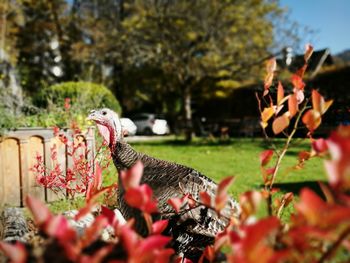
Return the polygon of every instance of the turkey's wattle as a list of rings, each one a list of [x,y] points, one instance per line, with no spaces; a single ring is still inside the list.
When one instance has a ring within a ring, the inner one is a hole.
[[[114,163],[118,171],[129,169],[139,160],[143,163],[144,169],[141,183],[147,183],[152,189],[155,197],[158,201],[158,206],[159,214],[153,216],[155,220],[164,219],[168,219],[169,223],[168,227],[163,234],[172,236],[173,240],[172,245],[178,253],[183,253],[185,257],[195,259],[199,257],[206,246],[212,244],[217,233],[224,230],[229,222],[228,218],[238,217],[239,213],[239,206],[237,202],[230,198],[222,212],[220,217],[213,211],[204,206],[200,206],[194,209],[188,211],[188,207],[184,206],[177,215],[167,201],[171,198],[177,197],[180,198],[185,194],[190,193],[195,200],[200,201],[199,193],[204,191],[214,198],[217,188],[217,184],[210,179],[199,172],[192,168],[171,162],[157,159],[142,153],[135,151],[130,145],[123,141],[123,137],[120,123],[118,115],[110,109],[102,109],[92,111],[88,118],[95,121],[99,125],[104,126],[101,135],[108,140]],[[137,231],[142,235],[147,235],[147,227],[143,217],[140,211],[127,205],[124,199],[125,191],[120,183],[118,197],[120,211],[126,219],[135,218],[136,222],[135,226]]]

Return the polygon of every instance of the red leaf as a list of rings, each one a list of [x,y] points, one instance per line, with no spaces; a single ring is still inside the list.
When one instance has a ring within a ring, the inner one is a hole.
[[[160,234],[165,230],[168,225],[168,220],[159,220],[152,224],[152,234]]]
[[[101,214],[107,218],[108,219],[108,223],[111,225],[113,225],[115,219],[115,215],[114,211],[113,211],[102,205],[101,208]]]
[[[302,122],[303,122],[310,132],[312,132],[316,129],[318,128],[318,127],[321,123],[321,115],[319,112],[312,109],[310,109],[304,114],[302,118]]]
[[[171,260],[171,256],[174,255],[175,251],[174,250],[170,248],[165,248],[167,249],[158,250],[154,251],[154,263],[163,263],[174,262]],[[183,261],[183,263],[187,262],[185,261]],[[189,263],[188,261],[187,263]]]
[[[144,197],[141,191],[137,188],[131,188],[126,191],[124,198],[127,204],[133,207],[137,207],[135,208],[141,207],[144,202]]]
[[[211,196],[206,192],[200,192],[200,198],[202,203],[207,207],[211,207],[212,205]]]
[[[39,226],[40,226],[49,220],[52,216],[51,212],[49,210],[45,204],[39,200],[29,195],[28,195],[25,200],[26,205],[32,214],[34,218],[34,222]]]
[[[291,81],[295,89],[296,87],[299,90],[303,90],[305,86],[305,84],[300,76],[296,74],[293,74],[291,78]]]
[[[88,246],[98,239],[101,234],[103,230],[108,224],[108,219],[102,215],[101,215],[97,217],[96,217],[92,224],[88,227],[85,229],[83,241],[83,247],[87,247]]]
[[[328,204],[324,201],[312,191],[309,189],[305,188],[301,191],[300,198],[300,202],[296,204],[296,208],[299,213],[304,216],[308,223],[311,225],[326,229],[333,228],[337,227],[337,225],[343,222],[348,222],[350,219],[350,207],[341,206],[336,204]]]
[[[0,250],[4,253],[7,258],[11,260],[11,262],[18,263],[23,263],[27,262],[27,252],[24,245],[21,243],[17,241],[15,244],[11,244],[4,242],[0,241]]]
[[[204,251],[203,254],[205,258],[209,260],[209,262],[213,262],[215,258],[215,251],[213,246],[207,246]]]
[[[99,164],[96,161],[96,170],[93,179],[89,182],[86,193],[86,201],[89,202],[89,201],[96,192],[101,188],[102,184],[102,170]]]
[[[124,198],[127,204],[131,206],[139,209],[144,212],[149,213],[149,214],[157,212],[157,202],[151,198],[153,193],[152,190],[148,185],[144,184],[134,188],[129,188],[126,192]]]
[[[272,126],[274,134],[278,134],[280,133],[289,126],[290,122],[288,115],[286,113],[281,116],[275,119]]]
[[[298,103],[296,94],[291,95],[288,99],[288,110],[290,114],[290,118],[294,117],[298,111]]]
[[[325,139],[321,138],[319,139],[313,140],[312,143],[312,149],[318,154],[322,154],[326,152],[327,150],[328,152],[328,148],[327,141]]]
[[[121,177],[123,185],[126,190],[130,188],[135,188],[139,186],[142,177],[143,171],[143,165],[141,161],[137,161],[134,166],[132,166],[129,170],[121,172]]]
[[[233,176],[228,176],[230,177],[227,177],[220,181],[219,186],[218,184],[217,195],[218,195],[221,196],[219,195],[227,194],[227,191],[230,186],[233,182],[234,178]]]
[[[333,100],[330,100],[326,102],[322,96],[315,90],[313,90],[312,93],[312,100],[313,108],[316,112],[317,111],[322,115],[326,112],[333,102]]]
[[[225,206],[228,199],[227,191],[229,187],[232,183],[234,178],[235,177],[231,176],[224,179],[220,182],[218,186],[216,195],[215,200],[215,210],[218,212],[220,212]]]
[[[250,192],[246,192],[240,196],[240,205],[242,210],[242,214],[241,214],[243,221],[251,215],[256,213],[261,202],[263,197],[261,193],[262,192],[254,191],[248,191]]]
[[[307,64],[305,64],[300,68],[299,68],[297,72],[295,73],[302,78],[304,77],[305,72],[307,68]]]
[[[180,213],[179,212],[183,203],[181,199],[179,198],[171,198],[168,200],[168,204],[172,206],[176,212],[176,213]]]
[[[310,152],[306,151],[301,151],[300,153],[299,151],[298,158],[300,162],[303,162],[307,160],[310,159],[311,155]]]
[[[95,203],[90,201],[91,202],[88,202],[85,206],[80,209],[79,210],[77,214],[76,214],[74,218],[75,220],[79,220],[85,216],[89,213],[90,213],[93,208],[94,208],[96,204]]]
[[[135,231],[132,230],[128,225],[124,225],[121,229],[121,235],[122,243],[125,248],[127,251],[129,256],[133,253],[138,246],[139,240],[139,238]]]
[[[270,161],[273,156],[274,152],[273,150],[267,150],[263,151],[260,155],[260,162],[261,166],[266,166]]]
[[[152,235],[141,241],[141,243],[137,248],[138,253],[139,255],[143,255],[147,253],[149,253],[157,249],[161,249],[162,248],[170,242],[171,238],[172,237],[168,237],[160,235]]]
[[[269,246],[268,238],[275,232],[279,230],[280,224],[278,219],[274,217],[268,217],[270,218],[262,219],[255,223],[244,226],[241,230],[241,235],[234,234],[233,230],[230,234],[233,251],[239,251],[239,253],[233,253],[232,257],[230,258],[230,262],[246,262],[244,263],[263,262],[265,263],[270,262],[274,262],[275,253],[272,247]]]
[[[61,215],[57,215],[59,216],[55,216],[49,220],[45,226],[44,230],[47,235],[51,237],[54,237],[63,242],[65,242],[73,240],[76,238],[76,231],[72,228],[70,226],[67,219],[63,216]]]

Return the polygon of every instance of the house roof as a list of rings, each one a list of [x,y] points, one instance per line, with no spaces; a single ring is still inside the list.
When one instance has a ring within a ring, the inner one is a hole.
[[[314,51],[309,61],[307,71],[312,73],[311,74],[311,78],[315,76],[319,71],[323,65],[330,65],[334,64],[334,60],[333,59],[328,48],[320,50]],[[297,55],[292,57],[289,65],[286,64],[286,59],[284,58],[277,61],[279,65],[283,68],[287,68],[290,72],[295,72],[299,69],[304,65],[304,56],[303,54],[301,55]]]

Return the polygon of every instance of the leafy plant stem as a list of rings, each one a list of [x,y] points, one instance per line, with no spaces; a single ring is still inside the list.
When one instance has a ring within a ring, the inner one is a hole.
[[[350,226],[348,226],[339,236],[338,238],[333,245],[330,246],[321,257],[318,262],[318,263],[322,263],[324,262],[331,257],[344,240],[350,235]]]
[[[289,148],[289,146],[296,131],[300,120],[302,115],[306,108],[308,101],[309,100],[306,100],[303,107],[300,111],[297,117],[292,131],[289,135],[284,146],[282,150],[278,156],[276,163],[274,172],[272,176],[271,182],[269,186],[269,191],[271,191],[281,164],[282,161],[285,155]]]

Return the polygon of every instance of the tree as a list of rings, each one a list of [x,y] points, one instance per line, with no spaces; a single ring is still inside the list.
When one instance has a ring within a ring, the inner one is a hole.
[[[64,0],[57,0],[53,1],[49,0],[36,1],[28,0],[20,0],[21,6],[24,16],[24,24],[18,34],[17,47],[19,51],[19,60],[18,64],[22,80],[22,84],[27,91],[32,93],[40,89],[42,85],[54,83],[60,80],[64,80],[64,67],[62,61],[62,55],[60,51],[60,45],[63,31],[62,26],[64,26],[62,16],[67,7]]]
[[[21,9],[16,1],[7,0],[0,2],[0,107],[13,113],[18,113],[23,101],[22,92],[21,88],[18,84],[16,73],[14,66],[16,65],[18,57],[18,49],[13,48],[16,44],[18,32],[23,23],[23,17]]]
[[[182,100],[182,112],[187,126],[186,139],[191,140],[192,107],[191,103],[194,93],[198,95],[206,91],[214,92],[218,90],[235,87],[243,79],[252,79],[259,77],[260,71],[251,63],[269,55],[268,51],[273,42],[273,28],[272,23],[269,19],[269,15],[278,13],[280,10],[276,2],[257,1],[253,0],[246,1],[232,0],[223,1],[219,0],[176,1],[129,1],[133,4],[128,5],[130,15],[123,21],[124,31],[123,39],[125,43],[129,66],[137,68],[156,67],[166,76],[170,76],[167,84],[178,90]],[[163,94],[167,92],[168,87],[164,86]],[[213,84],[208,90],[208,83]]]

